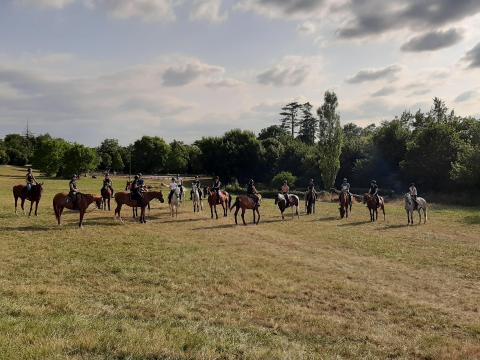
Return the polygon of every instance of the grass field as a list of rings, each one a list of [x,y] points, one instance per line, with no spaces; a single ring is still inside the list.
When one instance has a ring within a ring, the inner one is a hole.
[[[387,221],[370,224],[367,209],[355,203],[352,218],[339,220],[336,204],[318,203],[316,215],[282,222],[272,200],[265,200],[261,208],[262,218],[259,226],[234,226],[232,216],[216,221],[210,219],[209,213],[193,214],[190,201],[185,204],[177,221],[170,219],[166,205],[155,200],[146,225],[134,223],[128,210],[123,212],[127,220],[125,226],[113,220],[113,212],[93,210],[87,214],[84,230],[77,229],[78,213],[66,212],[62,228],[56,225],[51,204],[53,194],[67,189],[67,181],[43,179],[45,188],[38,218],[14,215],[11,186],[23,182],[24,170],[0,166],[0,359],[480,359],[480,209],[432,205],[427,225],[407,227],[402,202],[387,203]],[[83,192],[99,192],[101,179],[83,179],[78,183]],[[123,187],[125,180],[114,179],[115,188]]]

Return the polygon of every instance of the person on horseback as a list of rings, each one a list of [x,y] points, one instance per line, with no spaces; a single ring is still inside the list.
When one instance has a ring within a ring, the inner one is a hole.
[[[173,178],[172,176],[171,181],[171,182],[169,186],[170,191],[168,197],[168,204],[170,204],[172,199],[172,197],[178,187],[178,185],[174,176]]]
[[[259,194],[256,188],[255,188],[253,179],[250,179],[247,185],[247,195],[254,200],[255,206],[258,207],[260,206],[260,201]]]
[[[283,195],[285,198],[286,203],[286,207],[289,207],[289,190],[288,181],[286,180],[284,180],[284,184],[282,186],[281,191]]]
[[[194,194],[193,188],[196,188],[199,194],[199,198],[201,201],[202,197],[202,193],[200,181],[198,176],[195,176],[195,177],[192,183],[192,189],[190,193],[190,200],[194,199],[193,198],[193,192]]]
[[[220,204],[220,190],[222,185],[219,179],[219,176],[216,176],[214,182],[212,186],[212,190],[215,191],[217,198],[217,203]]]
[[[379,199],[378,190],[378,186],[376,182],[376,180],[371,180],[369,191],[369,194],[375,197],[377,208],[379,205]]]
[[[137,174],[139,175],[135,175],[134,179],[132,182],[130,187],[131,195],[132,200],[137,200],[140,204],[143,200],[143,183],[142,183],[140,178],[141,174]]]
[[[114,194],[113,183],[109,176],[109,173],[107,172],[106,171],[103,182],[103,187],[111,190],[112,195]]]
[[[69,192],[67,200],[69,199],[74,205],[75,208],[77,204],[77,196],[79,192],[77,185],[77,181],[78,177],[76,174],[74,174],[71,179],[69,183]]]
[[[352,196],[350,192],[350,184],[348,182],[347,178],[344,178],[342,183],[340,187],[340,191],[342,192],[346,192],[348,195],[350,203],[351,203],[352,199]]]
[[[27,194],[29,194],[30,193],[33,186],[34,185],[38,184],[38,183],[34,176],[32,172],[32,169],[29,167],[27,171],[26,180],[26,186]]]
[[[418,206],[417,198],[418,194],[415,184],[415,183],[412,182],[410,185],[409,189],[409,193],[414,203],[414,210],[416,210]]]

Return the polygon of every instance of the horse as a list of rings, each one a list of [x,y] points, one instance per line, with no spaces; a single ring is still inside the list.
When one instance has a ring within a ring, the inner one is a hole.
[[[136,217],[138,217],[138,207],[132,207],[132,216],[135,220]],[[130,191],[132,182],[133,181],[127,180],[125,188],[125,192]],[[149,203],[147,206],[147,207],[149,211],[151,210],[150,205]]]
[[[126,205],[133,208],[137,207],[141,207],[140,223],[146,223],[145,216],[145,209],[151,200],[158,199],[162,204],[164,201],[163,195],[161,191],[150,191],[148,192],[144,192],[142,202],[140,205],[136,200],[132,200],[130,192],[116,192],[114,197],[117,204],[115,211],[115,218],[119,218],[122,223],[123,223],[120,212],[123,205]]]
[[[38,183],[31,186],[30,192],[27,192],[27,185],[15,185],[12,190],[13,190],[13,194],[15,202],[15,214],[17,214],[17,210],[18,198],[22,199],[21,200],[21,208],[25,214],[24,204],[25,200],[29,200],[31,204],[30,207],[29,216],[31,216],[32,208],[35,202],[35,216],[37,216],[38,205],[43,191],[43,183]]]
[[[86,194],[78,193],[75,203],[73,203],[68,193],[57,193],[53,199],[53,207],[56,218],[59,226],[61,223],[61,216],[63,212],[64,208],[72,210],[78,210],[80,213],[79,227],[82,228],[84,215],[87,209],[91,203],[95,202],[98,209],[101,209],[102,201],[102,197],[90,194]]]
[[[197,186],[193,184],[192,189],[192,193],[193,210],[194,212],[198,212],[203,211],[203,204],[201,200],[199,190]]]
[[[211,217],[213,220],[213,212],[215,212],[216,219],[218,219],[217,206],[218,204],[222,205],[224,216],[225,218],[228,214],[228,209],[230,208],[232,199],[231,195],[225,191],[219,191],[220,198],[218,198],[216,191],[210,189],[210,187],[205,187],[205,193],[208,193],[208,202],[210,206],[211,212]]]
[[[408,224],[412,224],[413,226],[413,216],[414,210],[418,210],[419,218],[419,223],[420,225],[422,219],[421,212],[423,209],[424,219],[424,224],[426,223],[427,219],[427,203],[425,199],[421,197],[417,197],[416,200],[417,204],[416,209],[415,208],[415,204],[413,199],[410,193],[406,193],[404,199],[405,197],[405,209],[407,214]]]
[[[278,193],[275,199],[275,204],[279,206],[278,207],[281,212],[282,220],[284,220],[284,212],[287,207],[286,202],[285,195]],[[293,209],[295,206],[295,213],[299,219],[299,213],[298,209],[299,205],[299,197],[296,195],[289,195],[289,203],[288,207],[292,207],[292,219],[294,218],[294,214]]]
[[[317,196],[316,192],[312,191],[313,190],[308,190],[305,194],[305,209],[307,214],[309,215],[313,213],[314,215],[315,211],[315,208]]]
[[[369,210],[370,216],[370,221],[373,222],[377,220],[378,220],[378,208],[381,208],[384,216],[384,222],[386,217],[385,214],[384,200],[382,196],[378,196],[379,199],[378,204],[374,196],[368,193],[365,193],[363,198],[363,202],[366,203]]]
[[[113,192],[109,186],[103,186],[101,189],[102,202],[102,206],[103,210],[107,210],[107,205],[110,212],[110,205],[111,199],[113,195]]]
[[[258,225],[260,218],[259,205],[255,202],[253,198],[247,195],[238,195],[234,203],[230,208],[231,212],[235,207],[236,209],[234,214],[235,218],[235,224],[238,225],[237,218],[238,213],[241,207],[242,211],[241,216],[244,225],[247,225],[244,217],[246,208],[253,210],[253,223]],[[258,194],[259,202],[261,201],[261,195]],[[258,217],[255,217],[257,213]]]
[[[347,191],[341,191],[339,195],[339,201],[340,205],[339,209],[341,218],[348,218],[349,214],[350,211],[351,213],[352,207],[352,202],[350,197]]]
[[[180,207],[181,201],[181,190],[177,187],[174,191],[171,197],[169,205],[170,209],[171,216],[176,218],[178,215],[178,208]]]

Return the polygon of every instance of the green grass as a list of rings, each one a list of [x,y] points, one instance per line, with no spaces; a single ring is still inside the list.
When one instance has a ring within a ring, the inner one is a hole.
[[[87,214],[84,230],[77,229],[78,213],[66,212],[61,228],[56,225],[51,203],[54,193],[67,190],[67,181],[46,179],[39,217],[14,216],[11,186],[23,182],[24,170],[0,166],[0,359],[404,359],[478,359],[480,355],[480,209],[432,205],[427,225],[407,227],[402,202],[387,203],[387,221],[370,224],[367,209],[355,203],[352,218],[339,221],[337,205],[329,203],[317,204],[317,215],[282,222],[272,200],[265,200],[261,208],[262,218],[259,226],[233,226],[233,217],[211,221],[208,211],[193,215],[190,200],[184,205],[177,221],[171,219],[166,205],[155,201],[146,225],[134,223],[127,208],[122,214],[127,220],[125,226],[113,220],[113,212],[93,210]],[[78,183],[82,191],[98,193],[102,179],[84,179]],[[114,186],[119,189],[124,186],[124,179],[114,178]]]

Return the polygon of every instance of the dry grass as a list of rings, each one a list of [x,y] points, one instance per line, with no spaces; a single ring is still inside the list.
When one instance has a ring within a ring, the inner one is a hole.
[[[56,227],[51,204],[53,194],[67,188],[67,181],[45,180],[45,191],[38,218],[14,215],[11,187],[23,181],[23,171],[0,166],[0,358],[11,359],[363,359],[480,359],[480,210],[473,208],[433,206],[428,225],[407,227],[402,203],[387,204],[387,222],[369,224],[367,210],[359,204],[354,205],[353,217],[339,221],[336,204],[320,203],[315,216],[281,222],[271,199],[262,204],[260,226],[234,226],[232,216],[214,222],[205,211],[201,215],[193,214],[189,200],[176,221],[170,219],[166,205],[154,201],[148,224],[141,225],[129,220],[125,226],[113,221],[113,212],[93,211],[87,214],[85,229],[77,229],[78,214],[66,213],[63,227]],[[98,193],[101,179],[80,181],[81,190]],[[117,189],[125,183],[115,179]]]

